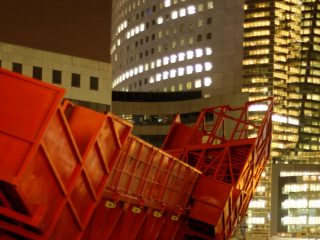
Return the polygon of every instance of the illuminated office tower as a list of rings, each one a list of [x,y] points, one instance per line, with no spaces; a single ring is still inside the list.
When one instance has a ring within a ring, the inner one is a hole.
[[[148,0],[115,0],[113,4],[112,43],[111,49],[113,70],[113,89],[117,91],[149,91],[168,92],[196,90],[203,90],[203,96],[208,97],[220,94],[234,92],[241,92],[242,55],[243,51],[242,45],[243,37],[243,1],[225,0],[221,1],[211,0],[160,0],[156,1]]]
[[[248,92],[250,100],[273,96],[275,101],[273,120],[272,159],[273,163],[296,164],[301,163],[296,156],[302,155],[306,151],[318,151],[320,131],[319,106],[320,97],[319,92],[320,63],[319,52],[320,39],[318,38],[320,22],[316,22],[319,15],[319,0],[246,0],[244,6],[245,10],[244,31],[244,55],[243,64],[244,72],[243,77],[244,81],[243,92]],[[249,231],[254,235],[268,234],[267,231],[270,224],[270,198],[271,164],[268,165],[259,186],[263,189],[262,193],[257,192],[255,198],[256,204],[252,204],[248,213],[249,217],[248,222]],[[263,106],[259,106],[250,113],[250,118],[259,120],[259,108],[263,109]],[[262,225],[254,224],[258,222]]]

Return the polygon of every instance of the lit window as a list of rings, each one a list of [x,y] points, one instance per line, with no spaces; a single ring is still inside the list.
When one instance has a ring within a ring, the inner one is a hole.
[[[149,83],[154,83],[155,80],[153,76],[152,75],[149,79]]]
[[[205,77],[204,80],[204,86],[207,87],[211,85],[212,83],[212,78],[210,77]]]
[[[161,59],[157,59],[156,64],[157,67],[160,67],[161,65]]]
[[[171,87],[171,92],[174,92],[175,90],[175,86],[173,84]]]
[[[136,26],[135,29],[135,34],[137,34],[141,31],[140,30],[139,26]]]
[[[193,72],[193,66],[189,65],[186,67],[186,74],[192,74]]]
[[[194,52],[192,50],[188,50],[190,51],[187,51],[187,59],[192,59],[194,56]]]
[[[203,55],[203,49],[199,48],[195,50],[195,53],[196,57],[202,57]]]
[[[171,6],[171,0],[164,0],[164,6],[167,7]]]
[[[154,69],[155,65],[155,62],[153,61],[151,62],[150,63],[150,68],[153,69]]]
[[[178,86],[178,90],[181,91],[183,91],[183,84],[181,82]]]
[[[192,88],[192,82],[190,81],[191,82],[187,82],[186,85],[186,89],[188,89],[188,90]]]
[[[201,79],[197,79],[196,81],[195,79],[195,88],[200,88],[202,84]]]
[[[196,9],[195,6],[192,5],[187,7],[187,11],[189,15],[194,14],[196,13]]]
[[[185,58],[185,53],[184,52],[180,52],[178,55],[178,59],[179,61],[183,61]]]
[[[202,64],[195,64],[195,72],[198,73],[203,71],[203,67]]]
[[[147,71],[149,70],[149,64],[147,62],[144,67],[146,72]]]
[[[197,7],[199,12],[203,11],[203,4],[199,4]]]
[[[172,78],[176,77],[177,70],[173,69],[171,69],[170,72],[170,78]]]
[[[135,67],[134,70],[134,75],[137,75],[138,73],[138,67]]]
[[[145,25],[146,24],[142,23],[140,25],[140,30],[141,32],[145,30]]]
[[[208,9],[213,9],[214,8],[213,1],[209,1],[208,4]]]
[[[129,39],[131,37],[130,32],[129,30],[126,35],[127,39]]]
[[[186,9],[185,8],[181,8],[179,11],[179,16],[182,17],[186,16]]]
[[[132,68],[129,72],[129,76],[132,77],[134,72]]]
[[[177,19],[178,17],[178,12],[176,11],[172,11],[171,14],[171,18],[173,19]]]
[[[212,55],[212,48],[208,47],[206,47],[206,55]]]
[[[129,71],[127,71],[126,74],[126,79],[130,78],[129,77]]]
[[[169,58],[170,57],[166,56],[164,57],[163,58],[163,65],[167,65],[169,62]]]
[[[178,76],[183,76],[184,74],[185,69],[183,67],[179,67],[181,68],[178,68]]]
[[[212,63],[208,62],[205,62],[204,67],[205,67],[205,71],[210,71],[212,68]]]
[[[157,73],[156,76],[156,81],[161,81],[162,75],[159,73]]]
[[[162,79],[164,80],[168,79],[169,75],[169,72],[168,71],[164,71],[162,74]]]
[[[157,19],[157,23],[160,24],[164,23],[163,22],[163,17],[158,17]]]
[[[171,63],[175,63],[177,60],[177,55],[173,54],[170,56],[170,61]]]
[[[143,71],[143,65],[139,65],[139,73],[142,73]]]

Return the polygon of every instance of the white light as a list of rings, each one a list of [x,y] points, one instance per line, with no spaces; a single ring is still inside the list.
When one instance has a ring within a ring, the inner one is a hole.
[[[247,219],[247,224],[264,224],[265,222],[265,218],[261,217],[250,217],[248,218]]]
[[[268,105],[264,104],[252,104],[254,105],[250,105],[248,109],[249,113],[251,110],[251,112],[255,112],[266,111],[268,109]]]
[[[155,80],[153,76],[152,75],[149,79],[149,83],[154,83]]]
[[[143,65],[139,65],[139,73],[142,73],[143,71]]]
[[[320,208],[320,199],[316,200],[309,200],[309,208]]]
[[[212,68],[212,63],[210,62],[206,62],[204,63],[205,71],[210,71]]]
[[[134,29],[131,29],[131,36],[132,38],[135,34],[135,33]]]
[[[179,16],[182,17],[186,16],[186,9],[185,8],[181,8],[179,11]]]
[[[177,70],[173,69],[171,69],[170,72],[170,78],[172,78],[176,77]]]
[[[127,80],[130,76],[130,74],[128,70],[126,73],[126,78]]]
[[[212,78],[210,77],[205,77],[204,80],[204,86],[207,87],[211,85],[212,83]]]
[[[300,208],[307,208],[308,204],[308,200],[304,199],[286,199],[286,200],[282,202],[282,205],[281,203],[283,209],[287,209]]]
[[[138,73],[138,67],[135,67],[134,70],[134,75],[137,75]]]
[[[129,76],[132,77],[134,72],[132,68],[129,72]]]
[[[161,65],[161,59],[157,59],[156,64],[157,67],[160,67]]]
[[[137,34],[141,31],[140,30],[139,26],[136,26],[135,29],[135,34]]]
[[[283,123],[287,123],[287,117],[281,115],[275,114],[273,114],[272,117],[272,121],[277,122]]]
[[[196,7],[193,5],[189,6],[188,5],[187,10],[188,14],[191,15],[196,13]]]
[[[299,125],[299,119],[293,118],[292,117],[288,117],[288,123],[294,125]]]
[[[155,62],[153,61],[151,61],[150,64],[151,69],[154,69],[155,65]]]
[[[129,39],[131,37],[130,32],[129,30],[126,34],[126,38]]]
[[[188,50],[190,51],[187,51],[187,59],[192,59],[194,56],[194,52],[192,50]]]
[[[128,24],[127,20],[125,20],[124,23],[124,28],[127,28]]]
[[[306,224],[307,222],[307,218],[306,216],[302,216],[294,217],[287,216],[283,218],[282,217],[281,222],[285,225],[291,225],[302,224]]]
[[[161,81],[162,75],[159,73],[157,73],[156,76],[156,81]]]
[[[158,17],[157,19],[157,23],[160,24],[164,23],[163,22],[163,17]]]
[[[196,81],[195,79],[195,88],[200,88],[202,85],[201,79],[197,79]]]
[[[163,65],[165,65],[169,64],[169,58],[170,57],[166,56],[164,57],[163,58]]]
[[[202,57],[203,55],[203,49],[199,48],[195,50],[195,53],[196,57]]]
[[[249,208],[265,208],[266,205],[266,201],[264,200],[251,200],[249,204]]]
[[[208,47],[206,47],[206,48],[206,55],[212,55],[212,51],[213,53],[212,48]]]
[[[178,76],[183,76],[184,74],[185,69],[183,67],[179,67],[178,70]]]
[[[198,73],[203,71],[203,67],[202,64],[195,64],[195,72],[197,72]]]
[[[171,6],[171,0],[164,0],[164,6],[167,7]]]
[[[175,9],[175,11],[172,11],[171,14],[171,18],[173,19],[177,19],[178,17],[178,13]]]
[[[184,52],[180,52],[178,55],[178,59],[179,61],[183,61],[185,58],[185,53]]]
[[[170,56],[170,61],[171,63],[175,63],[177,60],[177,55],[173,54]]]
[[[120,46],[121,42],[121,40],[119,39],[117,39],[117,46]]]
[[[186,67],[186,74],[188,74],[188,75],[193,73],[193,66],[189,65]]]
[[[146,24],[142,23],[140,25],[140,30],[142,33],[145,29],[145,25]]]
[[[168,71],[164,71],[162,74],[162,79],[164,80],[168,79],[169,75],[169,72]]]

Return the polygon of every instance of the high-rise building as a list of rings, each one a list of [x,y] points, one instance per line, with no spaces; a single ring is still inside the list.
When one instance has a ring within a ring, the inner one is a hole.
[[[244,56],[243,63],[244,73],[243,78],[244,84],[243,91],[249,94],[249,100],[265,98],[267,96],[274,96],[275,105],[273,119],[272,158],[273,164],[301,164],[305,158],[300,157],[306,152],[319,151],[320,123],[319,113],[320,101],[319,89],[320,79],[319,62],[320,56],[319,48],[320,40],[318,36],[320,29],[320,21],[319,0],[246,0],[244,7],[245,11],[244,24]],[[253,235],[263,234],[263,229],[267,230],[271,220],[276,221],[278,220],[269,215],[271,207],[270,203],[271,179],[271,163],[266,169],[265,174],[266,178],[262,178],[260,185],[264,190],[263,195],[256,193],[255,199],[258,203],[249,210],[248,215],[264,224],[266,228],[260,228],[264,225],[251,225]],[[297,212],[290,210],[287,217],[279,224],[288,225],[288,219],[294,219]],[[259,108],[263,110],[264,106],[259,106],[249,115],[253,119],[259,119]],[[298,236],[299,228],[293,230],[290,226],[288,231],[296,232],[289,237]],[[298,198],[296,194],[284,192],[292,199]],[[296,179],[303,184],[304,179]],[[276,235],[276,230],[271,233]]]
[[[226,0],[222,1],[188,0],[161,0],[157,1],[143,0],[118,0],[113,2],[112,44],[111,48],[113,69],[113,89],[120,91],[157,91],[161,92],[197,90],[201,89],[206,97],[218,94],[234,92],[241,89],[243,21],[243,1]]]

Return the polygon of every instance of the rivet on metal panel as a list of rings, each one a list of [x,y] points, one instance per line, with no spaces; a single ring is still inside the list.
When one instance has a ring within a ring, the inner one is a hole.
[[[113,202],[109,201],[106,201],[105,203],[105,207],[108,208],[116,208],[117,204]]]
[[[178,221],[179,220],[179,216],[175,215],[172,215],[171,218],[172,221]]]
[[[158,218],[162,217],[162,213],[158,211],[154,211],[153,216]]]
[[[132,206],[132,212],[138,214],[142,212],[142,209],[138,207],[134,206],[133,208]]]

